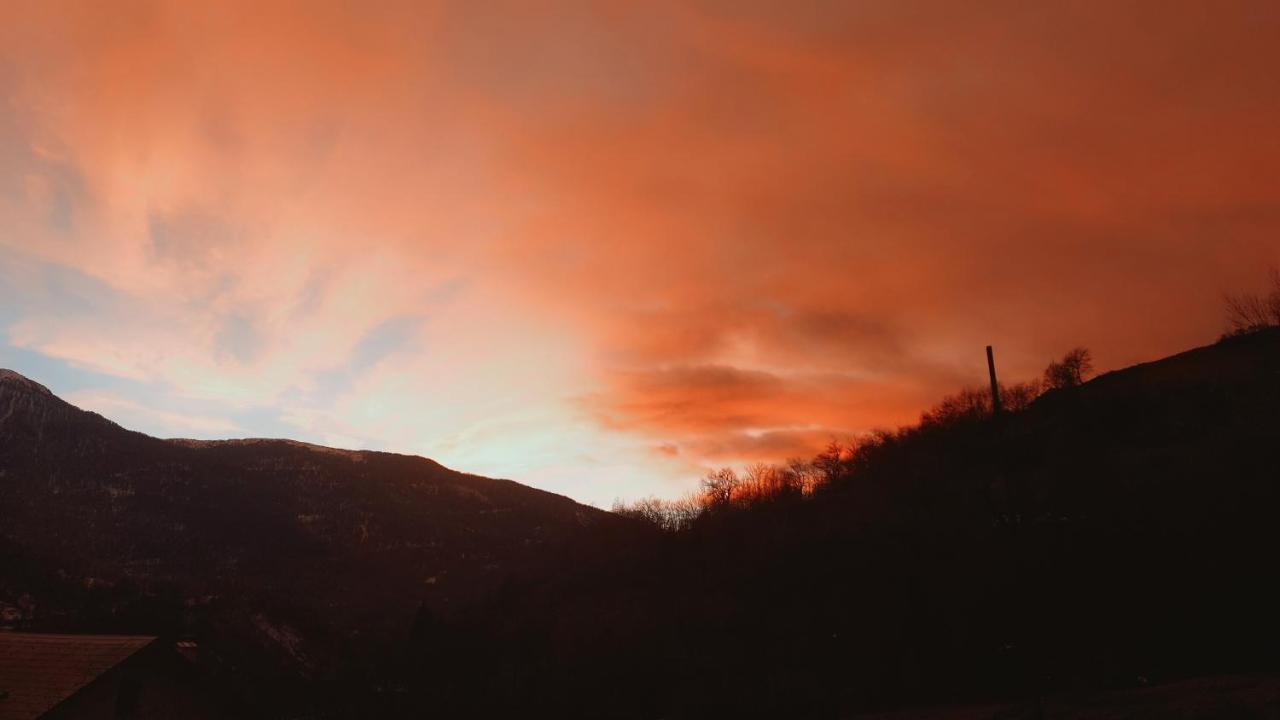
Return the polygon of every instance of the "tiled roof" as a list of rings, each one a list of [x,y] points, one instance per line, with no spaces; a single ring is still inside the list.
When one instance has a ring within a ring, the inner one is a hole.
[[[34,720],[136,652],[154,641],[154,637],[134,636],[70,635],[0,632],[0,695],[7,694],[0,702],[0,720]]]

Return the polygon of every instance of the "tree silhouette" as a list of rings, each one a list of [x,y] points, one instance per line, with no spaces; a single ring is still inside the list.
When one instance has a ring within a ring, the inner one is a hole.
[[[1051,362],[1044,372],[1044,390],[1065,389],[1081,385],[1087,377],[1093,370],[1092,358],[1089,350],[1084,347],[1078,347],[1065,354],[1061,361]]]
[[[1230,327],[1228,335],[1241,335],[1272,326],[1280,326],[1280,270],[1273,268],[1270,273],[1270,289],[1264,294],[1253,292],[1229,293],[1224,298],[1227,317]]]
[[[741,481],[735,471],[730,468],[724,468],[709,473],[701,480],[701,488],[705,497],[705,502],[709,508],[714,508],[728,506],[732,501],[735,494],[741,486]]]

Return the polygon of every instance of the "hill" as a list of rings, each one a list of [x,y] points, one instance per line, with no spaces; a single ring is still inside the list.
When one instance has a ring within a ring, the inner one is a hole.
[[[0,595],[9,625],[30,629],[112,631],[197,635],[211,654],[224,653],[227,666],[251,667],[284,683],[330,677],[352,662],[372,663],[404,640],[420,607],[445,618],[519,574],[536,576],[561,561],[563,546],[587,531],[608,532],[597,525],[633,526],[608,513],[512,482],[458,473],[424,458],[374,452],[338,450],[285,440],[188,441],[155,439],[132,431],[64,402],[37,383],[9,370],[0,371],[0,552]]]
[[[509,673],[513,706],[532,697],[567,716],[591,706],[595,717],[841,717],[919,704],[957,707],[998,700],[1035,716],[1036,697],[1147,686],[1199,675],[1280,670],[1280,589],[1272,569],[1280,535],[1280,330],[1248,335],[1099,377],[1079,387],[1049,392],[1006,416],[932,413],[918,426],[868,436],[840,456],[820,458],[826,480],[809,497],[791,493],[747,504],[710,507],[686,530],[665,535],[621,570],[527,585],[473,617],[467,631],[489,643],[494,665]],[[500,696],[482,682],[472,696]]]

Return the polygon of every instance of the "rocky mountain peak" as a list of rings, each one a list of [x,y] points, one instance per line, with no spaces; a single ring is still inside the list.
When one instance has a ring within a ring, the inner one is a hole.
[[[43,385],[11,370],[0,368],[0,426],[6,433],[19,427],[26,427],[30,432],[46,426],[51,422],[64,422],[89,415],[64,402]]]
[[[0,368],[0,393],[19,392],[40,394],[52,398],[53,394],[48,388],[12,370]]]

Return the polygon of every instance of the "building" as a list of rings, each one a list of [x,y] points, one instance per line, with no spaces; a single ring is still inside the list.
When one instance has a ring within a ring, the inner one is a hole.
[[[189,660],[195,648],[186,642],[181,649],[154,637],[0,632],[0,720],[143,720],[183,718],[198,720],[223,717],[199,682],[194,664]]]

